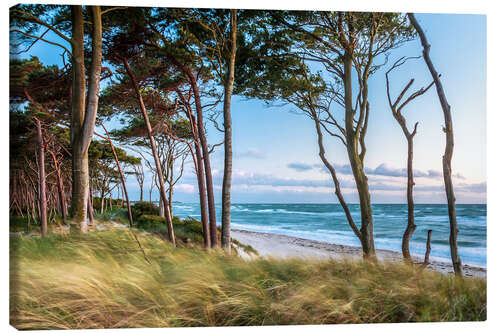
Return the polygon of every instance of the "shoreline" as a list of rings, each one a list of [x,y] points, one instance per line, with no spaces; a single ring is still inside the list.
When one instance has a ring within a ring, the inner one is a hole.
[[[360,247],[330,243],[283,235],[261,232],[248,231],[239,229],[231,229],[231,237],[244,244],[250,245],[258,252],[260,256],[267,256],[283,258],[297,257],[302,258],[327,259],[362,259],[362,252]],[[453,267],[451,263],[444,262],[433,260],[431,256],[430,264],[426,267],[443,274],[453,274]],[[398,262],[402,261],[402,255],[398,251],[378,249],[377,256],[379,260],[386,261]],[[464,264],[463,269],[464,276],[469,277],[478,277],[486,279],[487,272],[486,268]],[[413,256],[416,260],[423,261],[421,257],[417,256]]]

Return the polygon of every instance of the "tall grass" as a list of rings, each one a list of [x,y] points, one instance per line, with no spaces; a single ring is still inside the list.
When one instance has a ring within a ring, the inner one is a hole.
[[[82,235],[52,236],[43,239],[32,237],[11,237],[11,324],[20,329],[59,329],[235,325],[314,324],[335,323],[482,320],[486,319],[486,281],[479,279],[459,279],[428,271],[418,271],[402,264],[386,263],[372,264],[359,261],[348,261],[289,259],[262,259],[246,260],[217,251],[205,251],[197,247],[187,248],[173,248],[161,238],[142,232],[138,236],[152,264],[146,262],[131,234],[125,230],[110,230]]]

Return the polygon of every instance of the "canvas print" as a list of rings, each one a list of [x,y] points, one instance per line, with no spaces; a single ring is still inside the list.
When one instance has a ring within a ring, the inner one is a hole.
[[[18,4],[10,8],[9,108],[10,323],[21,330],[60,329],[187,327],[471,321],[486,321],[486,15],[301,10],[262,10],[87,5]]]

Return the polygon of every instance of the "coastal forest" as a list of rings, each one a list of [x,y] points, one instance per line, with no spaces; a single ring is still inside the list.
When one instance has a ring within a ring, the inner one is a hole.
[[[10,8],[9,210],[10,242],[10,321],[17,329],[51,329],[359,323],[434,321],[474,321],[486,319],[486,279],[467,276],[459,254],[459,232],[453,174],[454,133],[452,108],[447,99],[447,89],[436,66],[426,28],[413,13],[263,10],[20,4]],[[233,148],[232,103],[233,95],[292,108],[314,127],[316,144],[309,149],[318,155],[329,178],[331,200],[341,207],[342,219],[358,242],[360,257],[343,259],[283,258],[260,256],[256,248],[232,237],[232,202]],[[406,209],[397,260],[386,260],[377,252],[370,184],[365,166],[370,118],[371,77],[383,73],[386,108],[401,131],[405,146]],[[418,225],[415,218],[414,138],[418,136],[419,124],[406,121],[406,107],[418,103],[423,95],[433,97],[442,118],[442,179],[446,195],[448,243],[453,274],[438,273],[430,265],[432,229],[428,231],[425,260],[412,254],[410,244]],[[174,195],[184,176],[194,173],[199,218],[177,216]],[[340,145],[348,158],[358,200],[359,214],[354,213],[338,175],[335,155],[329,154],[330,144]],[[422,61],[432,80],[418,88],[407,63]],[[47,44],[62,65],[45,64],[30,51],[38,44]],[[212,157],[216,151],[223,151],[221,197],[217,195]],[[422,54],[391,58],[390,53],[408,42],[418,40]],[[405,84],[397,89],[390,81],[396,71],[407,75]],[[139,190],[138,200],[133,200],[127,185],[134,182]],[[209,130],[218,132],[223,141],[210,141]],[[153,199],[152,192],[159,193],[159,202]]]

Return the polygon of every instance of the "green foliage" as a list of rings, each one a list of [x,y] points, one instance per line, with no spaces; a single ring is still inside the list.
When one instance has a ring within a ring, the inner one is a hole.
[[[166,221],[166,219],[157,215],[153,215],[141,214],[141,215],[137,217],[134,221],[136,227],[148,230],[157,230],[164,229]]]
[[[131,232],[118,229],[82,235],[61,236],[55,235],[43,239],[31,237],[11,237],[11,267],[10,312],[11,324],[19,329],[67,329],[127,327],[229,326],[256,325],[419,322],[426,321],[474,321],[486,319],[486,280],[473,278],[457,278],[426,270],[422,271],[403,264],[353,261],[290,259],[259,259],[248,260],[218,251],[205,251],[199,248],[173,248],[161,238],[145,233],[136,233],[151,264],[147,263]]]
[[[154,215],[158,216],[159,214],[159,207],[152,203],[144,201],[140,201],[133,203],[131,207],[132,213],[134,220],[139,218],[140,216],[145,215]]]
[[[19,216],[10,216],[9,219],[9,226],[10,232],[28,232],[28,221],[27,217]],[[31,224],[35,224],[35,221],[31,221]]]
[[[104,210],[103,214],[99,213],[95,215],[95,219],[102,221],[114,221],[123,224],[128,225],[129,223],[128,216],[128,212],[126,208],[122,208],[118,207],[120,202],[118,200],[113,200],[118,202],[113,204],[115,208],[110,209]],[[98,207],[93,207],[98,210]]]

